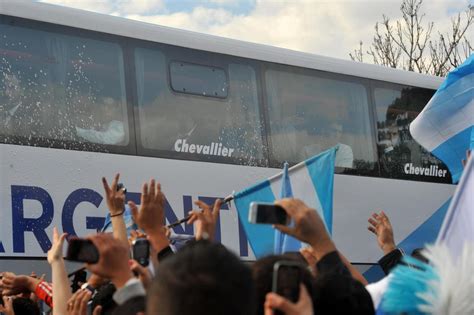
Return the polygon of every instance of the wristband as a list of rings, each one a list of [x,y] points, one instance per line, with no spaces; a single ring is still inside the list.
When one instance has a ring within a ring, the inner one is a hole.
[[[110,219],[111,218],[123,215],[125,211],[125,207],[120,213],[115,213],[117,214],[110,215]]]

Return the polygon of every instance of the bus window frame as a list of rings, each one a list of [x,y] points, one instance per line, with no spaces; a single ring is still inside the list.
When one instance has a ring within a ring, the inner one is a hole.
[[[371,81],[370,79],[330,72],[309,68],[298,67],[275,63],[266,62],[264,71],[262,71],[263,80],[265,79],[267,71],[271,70],[276,71],[280,71],[292,73],[300,75],[311,75],[315,73],[314,77],[331,80],[358,84],[364,87],[367,99],[367,106],[368,120],[370,124],[368,139],[371,141],[371,145],[373,152],[373,165],[372,169],[363,170],[340,167],[335,168],[335,174],[360,175],[371,177],[380,177],[378,156],[377,151],[375,131],[376,127],[373,113],[374,103],[372,103],[371,94],[372,94],[370,85]],[[284,161],[280,161],[276,159],[273,153],[273,144],[271,140],[270,114],[266,81],[261,81],[265,83],[264,92],[266,110],[267,116],[266,125],[268,129],[267,134],[269,145],[269,163],[270,167],[281,168]],[[292,165],[295,165],[295,162],[288,162]]]
[[[377,124],[378,120],[376,99],[375,92],[376,89],[384,89],[397,91],[401,91],[406,88],[414,88],[430,90],[435,94],[436,90],[429,88],[417,86],[411,86],[406,84],[402,84],[384,81],[376,80],[372,80],[371,84],[373,103],[373,113],[375,121],[374,122],[376,146],[378,145],[378,131]],[[452,184],[451,175],[448,168],[446,167],[447,172],[446,181],[438,181],[430,180],[429,181],[430,177],[417,176],[411,176],[406,178],[398,177],[392,177],[387,174],[386,173],[383,166],[382,167],[383,162],[382,155],[378,151],[378,146],[376,150],[380,171],[380,177],[383,178],[395,180],[401,180],[422,182],[440,184]],[[438,160],[444,165],[444,163],[439,159],[431,153],[429,151],[429,154]],[[417,144],[424,149],[418,142]],[[415,142],[417,140],[413,139]]]
[[[27,137],[12,135],[0,135],[0,144],[9,144],[69,150],[76,151],[118,154],[129,155],[136,155],[136,139],[133,115],[133,109],[130,102],[132,97],[128,81],[130,70],[127,64],[126,51],[127,47],[126,38],[110,34],[87,30],[61,25],[4,15],[0,15],[0,25],[6,25],[24,28],[25,29],[40,31],[93,40],[115,44],[121,49],[124,72],[124,83],[125,103],[127,116],[128,130],[128,144],[124,146],[107,144],[101,144],[90,142],[83,142],[71,140],[58,140],[41,137]],[[87,147],[93,147],[93,150]]]
[[[138,92],[137,79],[133,85],[133,103],[136,132],[137,155],[141,156],[162,158],[195,162],[203,162],[256,167],[268,167],[268,158],[267,154],[268,150],[265,146],[266,142],[265,127],[261,127],[266,123],[262,120],[262,103],[261,96],[262,92],[259,85],[259,77],[260,75],[259,62],[256,60],[226,55],[218,53],[193,49],[172,45],[141,40],[131,39],[130,42],[132,49],[133,56],[130,60],[133,71],[134,79],[136,79],[135,58],[135,52],[137,48],[160,51],[165,57],[166,77],[168,92],[174,96],[192,99],[196,98],[218,102],[226,103],[232,95],[232,89],[230,89],[230,77],[228,74],[228,65],[232,63],[237,63],[249,66],[255,71],[258,104],[256,108],[259,112],[260,126],[260,135],[262,146],[262,159],[255,160],[255,163],[250,165],[241,159],[208,155],[200,155],[188,153],[176,152],[169,150],[153,149],[144,147],[141,141],[141,127],[139,113]],[[176,92],[171,86],[170,69],[170,63],[177,61],[211,67],[225,69],[229,85],[228,93],[226,98],[220,98],[180,92]]]

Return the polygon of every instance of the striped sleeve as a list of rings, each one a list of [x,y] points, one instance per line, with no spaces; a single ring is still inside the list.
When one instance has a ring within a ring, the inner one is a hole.
[[[42,300],[51,308],[53,308],[53,297],[52,286],[53,285],[43,280],[37,284],[35,291],[35,294],[38,298]]]

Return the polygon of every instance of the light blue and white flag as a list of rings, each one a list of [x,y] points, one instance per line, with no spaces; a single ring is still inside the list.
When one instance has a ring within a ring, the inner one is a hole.
[[[462,170],[461,160],[465,158],[465,154],[466,150],[473,146],[472,139],[474,120],[474,54],[472,54],[463,64],[448,74],[446,79],[417,118],[410,124],[410,131],[413,138],[425,148],[445,163],[451,172],[453,183],[458,183]]]
[[[460,182],[457,187],[451,203],[444,220],[440,231],[438,235],[437,243],[445,243],[451,252],[451,256],[456,258],[460,256],[466,243],[474,244],[474,158],[470,158],[466,166]]]
[[[274,230],[270,225],[258,224],[252,224],[248,222],[249,207],[251,202],[273,202],[277,199],[276,197],[288,192],[292,194],[294,198],[300,199],[309,206],[317,210],[320,215],[324,220],[327,229],[331,234],[332,228],[333,185],[335,158],[337,148],[335,147],[321,153],[290,168],[287,173],[288,177],[285,185],[282,186],[285,177],[283,172],[234,194],[234,201],[241,221],[252,249],[257,259],[264,256],[272,253],[275,248],[275,235]],[[294,250],[298,250],[301,246],[300,241],[296,244],[287,238],[285,246],[285,238],[283,235],[283,240],[278,239],[278,246],[282,246],[283,249]]]
[[[281,254],[285,252],[298,251],[301,247],[301,242],[298,240],[286,234],[280,232],[279,230],[275,229],[274,232],[274,254]],[[289,175],[288,168],[288,163],[285,161],[282,177],[281,189],[280,194],[280,199],[287,198],[292,198],[293,194]]]

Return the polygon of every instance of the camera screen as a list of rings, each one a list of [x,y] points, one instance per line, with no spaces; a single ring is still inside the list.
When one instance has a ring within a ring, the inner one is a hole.
[[[145,239],[139,239],[138,241],[137,239],[133,245],[132,254],[133,259],[135,259],[140,264],[143,266],[147,266],[149,262],[149,258],[150,252],[149,242]]]
[[[285,297],[293,302],[297,302],[299,297],[300,271],[301,273],[300,267],[296,266],[282,266],[278,269],[278,273],[277,292],[278,294]]]
[[[279,206],[273,205],[269,205],[259,204],[257,210],[256,222],[258,223],[281,224],[286,224],[287,220],[287,215],[285,211]]]
[[[89,240],[74,238],[69,239],[69,244],[66,258],[69,260],[82,262],[95,263],[99,260],[99,254],[97,249],[93,243]]]

